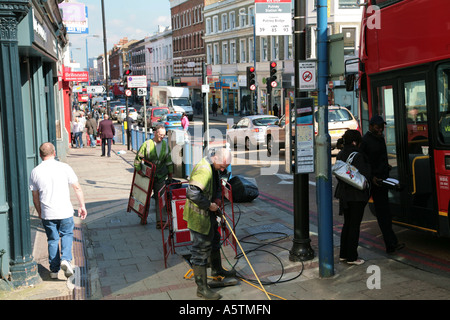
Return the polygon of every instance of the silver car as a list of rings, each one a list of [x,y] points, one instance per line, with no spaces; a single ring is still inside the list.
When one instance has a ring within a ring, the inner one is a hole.
[[[227,141],[231,148],[239,144],[243,144],[248,151],[252,145],[257,147],[265,143],[265,139],[267,126],[272,125],[278,121],[278,119],[276,116],[264,115],[256,115],[252,116],[246,116],[241,119],[231,128],[227,130]]]

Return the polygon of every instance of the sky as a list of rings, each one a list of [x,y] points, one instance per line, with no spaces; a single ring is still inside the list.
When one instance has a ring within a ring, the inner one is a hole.
[[[128,37],[128,40],[140,40],[155,33],[159,25],[166,27],[171,25],[170,14],[170,4],[169,0],[104,0],[106,27],[107,49],[108,51],[124,37]],[[88,8],[88,25],[89,29],[88,46],[88,57],[92,58],[104,53],[102,14],[101,0],[92,0],[76,1],[72,0],[72,2],[84,3]],[[69,42],[71,43],[72,59],[81,64],[81,68],[86,68],[86,34],[69,34]],[[100,37],[91,37],[96,34]]]

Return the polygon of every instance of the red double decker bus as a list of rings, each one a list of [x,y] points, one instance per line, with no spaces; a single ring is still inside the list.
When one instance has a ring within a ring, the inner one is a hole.
[[[449,208],[450,204],[450,110],[449,106],[450,92],[450,0],[366,0],[361,29],[358,82],[360,95],[360,113],[363,132],[367,132],[369,119],[374,115],[379,114],[386,120],[385,135],[391,169],[390,177],[398,179],[403,187],[399,190],[390,190],[389,197],[394,222],[404,226],[428,231],[440,236],[450,236]]]

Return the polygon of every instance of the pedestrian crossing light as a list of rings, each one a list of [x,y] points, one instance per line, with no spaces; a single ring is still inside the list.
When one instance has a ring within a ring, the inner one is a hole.
[[[256,81],[255,68],[253,67],[247,67],[247,88],[252,91],[256,90]]]
[[[277,79],[276,75],[277,71],[276,66],[277,68],[277,63],[273,61],[270,64],[270,72],[269,83],[272,88],[274,88],[278,86],[276,79]]]

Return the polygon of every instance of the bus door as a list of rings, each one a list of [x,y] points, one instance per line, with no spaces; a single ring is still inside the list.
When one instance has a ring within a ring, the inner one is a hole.
[[[389,190],[389,199],[394,220],[410,225],[436,229],[436,221],[433,212],[433,177],[428,146],[428,110],[427,106],[425,74],[422,79],[396,77],[389,80],[385,80],[373,83],[374,100],[372,113],[383,115],[386,121],[385,134],[389,163],[391,167],[390,177],[398,180],[403,187],[399,190]]]
[[[437,229],[437,218],[434,209],[434,203],[435,187],[432,161],[430,157],[432,154],[429,149],[429,119],[428,115],[431,111],[427,102],[427,85],[425,75],[414,78],[405,78],[400,80],[400,99],[399,110],[397,118],[403,129],[399,152],[402,153],[404,167],[403,178],[406,183],[404,192],[407,199],[407,206],[410,208],[408,218],[408,223],[425,228],[432,229]]]

